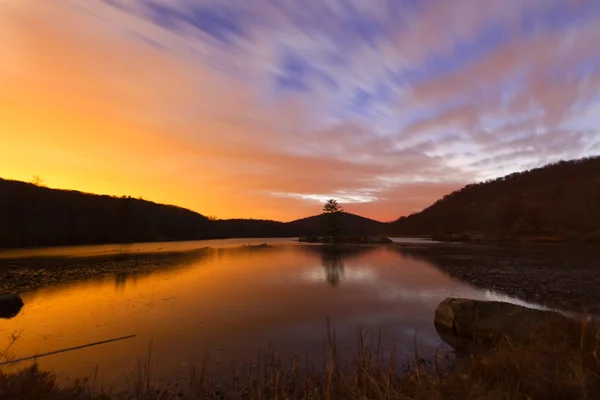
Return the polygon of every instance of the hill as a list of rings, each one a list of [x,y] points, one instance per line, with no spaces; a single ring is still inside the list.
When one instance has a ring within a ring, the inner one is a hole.
[[[516,237],[545,237],[560,240],[596,240],[600,238],[600,157],[589,157],[571,161],[562,161],[539,168],[513,174],[493,180],[467,186],[444,197],[423,211],[397,220],[388,224],[386,230],[388,234],[413,234],[451,235],[478,232]]]
[[[212,220],[203,215],[180,207],[155,203],[150,201],[125,196],[121,197],[98,195],[69,190],[52,189],[24,182],[0,179],[0,247],[45,246],[108,243],[117,243],[252,237],[292,237],[321,234],[325,223],[322,216],[318,215],[286,223],[268,220],[242,219]],[[354,234],[373,234],[384,225],[379,222],[344,212],[341,221],[346,230]]]
[[[315,236],[323,234],[327,221],[324,215],[320,214],[284,223],[272,220],[242,219],[228,219],[212,221],[215,237],[224,238],[247,237],[286,237]],[[381,233],[385,225],[384,223],[349,213],[342,212],[340,215],[340,223],[344,230],[355,235],[375,235]]]
[[[84,193],[77,191],[52,189],[23,182],[0,179],[0,247],[15,247],[35,245],[61,245],[103,243],[118,243],[140,241],[179,240],[212,238],[214,234],[213,224],[207,217],[180,207],[158,204],[149,201],[127,197],[117,197]]]
[[[339,220],[344,231],[356,235],[377,235],[381,233],[385,226],[385,224],[381,222],[346,212],[341,212]],[[298,236],[303,236],[322,235],[323,229],[327,223],[326,215],[321,214],[289,222],[287,225],[291,226],[295,232],[298,232]]]

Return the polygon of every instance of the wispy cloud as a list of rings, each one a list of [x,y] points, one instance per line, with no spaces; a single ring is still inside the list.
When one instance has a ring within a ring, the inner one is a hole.
[[[289,219],[318,211],[321,199],[334,195],[347,204],[345,209],[386,220],[421,209],[461,184],[555,161],[599,152],[600,95],[600,3],[594,0],[565,1],[553,0],[352,1],[184,0],[61,0],[51,3],[42,0],[0,1],[0,126],[3,144],[0,148],[0,171],[8,177],[23,179],[41,173],[49,184],[99,192],[140,195],[224,217],[265,217]]]

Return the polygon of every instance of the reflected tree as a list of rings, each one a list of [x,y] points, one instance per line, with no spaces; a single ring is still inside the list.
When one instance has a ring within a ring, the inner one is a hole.
[[[115,275],[115,288],[117,292],[122,291],[124,290],[127,282],[128,274],[126,273],[119,273]]]
[[[328,245],[308,246],[302,248],[302,251],[319,256],[321,265],[324,270],[327,282],[333,286],[338,286],[346,268],[346,263],[350,260],[360,256],[363,256],[372,252],[377,251],[375,247],[370,246],[350,245],[338,245],[326,244]]]
[[[340,278],[343,273],[344,267],[343,256],[341,252],[337,248],[333,247],[328,247],[323,249],[323,251],[321,254],[321,262],[325,272],[327,282],[333,286],[339,286]]]
[[[141,272],[130,273],[126,272],[124,273],[119,273],[115,275],[115,290],[118,292],[123,291],[126,287],[128,283],[135,285]],[[153,270],[141,275],[152,275]]]

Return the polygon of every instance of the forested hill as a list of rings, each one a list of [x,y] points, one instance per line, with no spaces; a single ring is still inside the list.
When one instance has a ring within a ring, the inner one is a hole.
[[[353,235],[380,235],[384,229],[385,225],[384,223],[357,215],[352,213],[342,212],[340,215],[339,222],[344,231]],[[327,219],[321,214],[293,221],[289,223],[296,230],[307,236],[314,235],[319,235],[323,234],[323,228],[327,223]]]
[[[321,235],[327,221],[320,215],[286,223],[276,221],[245,219],[212,220],[198,213],[182,208],[129,197],[117,197],[84,193],[77,191],[52,189],[29,183],[0,179],[0,247],[41,246],[181,240],[195,240],[240,237],[285,237]],[[383,223],[343,212],[341,221],[345,231],[354,234],[378,234]]]
[[[480,232],[513,235],[543,235],[577,239],[597,237],[600,233],[600,157],[590,157],[571,161],[563,161],[527,171],[516,173],[497,179],[477,184],[471,184],[442,198],[431,206],[420,212],[397,220],[388,225],[388,233],[401,234],[453,234],[471,232]]]
[[[162,205],[140,199],[89,194],[76,191],[51,189],[23,182],[0,179],[0,247],[13,247],[37,245],[56,245],[142,241],[169,240],[212,237],[211,221],[206,217],[186,209],[173,206]]]

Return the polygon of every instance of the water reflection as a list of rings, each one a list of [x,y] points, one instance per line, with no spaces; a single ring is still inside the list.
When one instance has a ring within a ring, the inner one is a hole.
[[[338,286],[340,282],[340,279],[344,272],[344,258],[348,258],[356,255],[357,252],[349,252],[347,248],[336,246],[319,246],[317,248],[320,253],[322,267],[325,273],[326,282],[333,286]],[[359,248],[360,253],[367,250],[365,249]]]
[[[115,287],[116,291],[121,291],[125,290],[127,283],[133,284],[134,287],[137,281],[138,275],[139,274],[132,274],[125,272],[120,272],[122,273],[117,273],[115,276]]]
[[[346,267],[347,263],[351,262],[365,256],[370,253],[375,251],[378,247],[372,246],[350,245],[319,245],[315,246],[310,246],[304,249],[304,251],[316,254],[320,257],[324,280],[332,286],[337,288],[344,279],[349,280],[361,280],[370,274],[363,268],[354,266],[349,271]],[[308,279],[317,280],[321,279],[321,274],[308,270],[306,275]]]
[[[114,343],[39,360],[40,367],[54,370],[61,380],[92,376],[99,365],[98,381],[118,385],[119,380],[134,369],[139,360],[145,360],[151,339],[157,376],[168,378],[189,376],[190,359],[202,360],[209,353],[213,362],[223,364],[228,374],[232,353],[243,360],[253,360],[259,347],[271,343],[284,358],[295,353],[319,356],[326,331],[326,319],[330,318],[341,354],[355,350],[357,327],[375,332],[380,328],[406,353],[413,351],[416,333],[422,357],[433,356],[442,344],[433,324],[434,309],[446,296],[486,298],[487,292],[455,279],[418,255],[394,246],[282,246],[205,249],[174,261],[167,257],[157,262],[140,256],[141,268],[133,258],[124,260],[128,268],[116,274],[24,293],[25,310],[11,320],[0,320],[0,349],[9,333],[17,330],[23,334],[13,349],[15,358],[131,334],[139,335],[128,343]]]
[[[333,248],[332,249],[324,250],[321,255],[321,262],[323,267],[325,271],[326,277],[327,282],[334,286],[339,286],[340,277],[343,273],[344,268],[344,264],[341,252],[337,249]]]
[[[264,238],[243,238],[239,239],[221,239],[197,241],[167,242],[156,242],[124,244],[85,245],[73,246],[65,246],[20,249],[0,249],[0,259],[30,258],[33,257],[46,258],[57,257],[84,257],[114,254],[145,254],[161,252],[171,252],[175,251],[180,252],[194,250],[204,247],[219,248],[227,248],[236,247],[249,244],[258,244],[266,242]],[[271,244],[297,244],[297,238],[268,238],[267,241]]]

